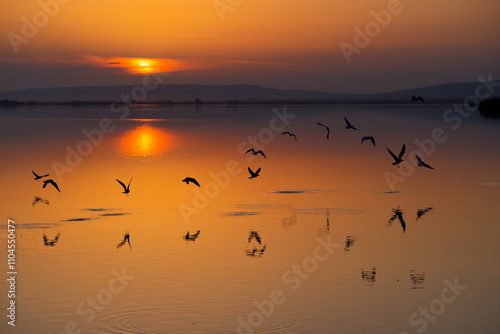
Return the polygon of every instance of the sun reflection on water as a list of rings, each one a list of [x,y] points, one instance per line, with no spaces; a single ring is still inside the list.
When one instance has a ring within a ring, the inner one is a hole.
[[[152,126],[149,124],[145,124],[136,127],[126,132],[120,139],[120,144],[121,150],[126,156],[136,158],[150,158],[159,157],[170,149],[172,145],[172,135],[167,133],[165,130]]]

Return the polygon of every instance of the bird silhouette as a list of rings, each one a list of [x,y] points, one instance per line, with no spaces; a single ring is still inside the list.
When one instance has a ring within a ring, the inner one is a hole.
[[[261,170],[260,166],[255,172],[250,169],[250,167],[248,167],[248,170],[251,176],[248,178],[252,180],[253,179],[259,176],[259,174]]]
[[[56,245],[59,239],[60,233],[60,231],[55,237],[55,238],[51,240],[50,241],[44,233],[43,235],[44,245],[47,246],[52,246],[52,247]]]
[[[32,205],[33,206],[38,203],[42,203],[45,204],[50,205],[50,202],[49,201],[37,196],[35,196]]]
[[[200,231],[199,229],[196,233],[191,235],[189,232],[189,230],[183,237],[184,239],[190,241],[195,241],[198,237],[200,233]]]
[[[288,132],[290,131],[286,131],[282,133],[282,135],[287,134],[290,136],[294,137],[296,142],[297,140],[297,138],[295,134]]]
[[[347,119],[348,118],[344,117],[345,123],[346,121],[346,126],[344,127],[348,130],[351,129],[355,130],[359,130],[351,124]]]
[[[124,189],[123,193],[126,194],[128,194],[130,191],[130,184],[132,180],[134,178],[130,178],[132,179],[130,180],[128,185],[126,187],[124,183],[117,179],[116,180],[123,188]]]
[[[416,222],[419,219],[428,212],[432,210],[434,208],[432,207],[428,207],[424,209],[418,209],[417,214],[416,212],[417,217],[416,215]]]
[[[46,174],[41,176],[36,173],[32,170],[33,175],[35,176],[34,180],[38,180],[37,181],[42,178],[45,177],[49,176],[49,174]]]
[[[61,192],[58,186],[55,181],[54,181],[51,179],[47,180],[44,180],[43,188],[46,188],[47,185],[50,184],[54,186],[59,192]]]
[[[132,251],[132,247],[130,241],[130,236],[128,230],[124,235],[123,240],[117,245],[117,249],[121,248],[125,243],[128,243],[129,246]]]
[[[373,146],[376,146],[374,137],[372,136],[364,136],[361,140],[361,144],[366,140],[370,140],[372,142]]]
[[[425,163],[417,154],[416,157],[418,161],[417,163],[419,167],[425,167],[430,169],[434,169],[434,168]]]
[[[391,163],[399,168],[399,164],[404,161],[403,156],[405,152],[405,144],[403,144],[402,148],[398,156],[397,156],[390,150],[386,147],[386,148],[395,161],[395,162]]]
[[[199,188],[200,186],[200,185],[197,180],[191,177],[187,177],[183,179],[182,182],[185,182],[188,186],[190,182],[191,182],[198,186]]]
[[[394,220],[397,219],[398,219],[400,223],[403,230],[403,234],[406,230],[406,223],[403,217],[403,211],[399,209],[399,205],[397,209],[393,209],[393,213],[392,217],[391,217],[388,222],[390,226]]]
[[[251,154],[255,156],[259,154],[261,154],[265,159],[266,157],[263,151],[261,150],[257,151],[256,152],[254,148],[251,148],[245,152],[245,154],[250,152],[253,153]]]
[[[412,96],[410,100],[413,103],[418,101],[425,102],[424,100],[421,96],[415,97],[417,96]]]
[[[329,138],[330,131],[329,127],[323,124],[318,122],[317,125],[319,125],[326,128],[327,132],[327,141]]]

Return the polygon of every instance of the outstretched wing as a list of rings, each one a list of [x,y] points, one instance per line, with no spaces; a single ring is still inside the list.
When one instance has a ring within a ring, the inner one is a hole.
[[[256,172],[255,174],[259,174],[261,170],[261,168],[259,167]]]
[[[369,138],[374,146],[376,146],[375,142],[374,137],[369,137]]]
[[[286,134],[291,135],[289,131],[286,131],[282,133],[282,135]]]
[[[245,153],[245,154],[251,152],[255,152],[253,148],[248,149]]]
[[[402,158],[404,154],[406,149],[405,144],[403,144],[401,151],[399,155],[399,159],[400,159]]]
[[[260,150],[256,153],[260,153],[264,158],[267,158],[263,151],[261,150]]]
[[[330,130],[327,126],[327,141],[329,138]]]
[[[39,178],[41,177],[32,170],[33,175],[37,178]]]
[[[289,134],[294,137],[297,142],[297,138],[295,134]]]
[[[189,181],[193,182],[193,183],[199,187],[200,187],[200,185],[196,179],[192,178],[190,178]]]
[[[116,180],[123,188],[125,192],[127,189],[124,183],[117,179]]]
[[[416,156],[416,157],[419,163],[423,163],[422,159],[417,155]]]
[[[390,150],[386,147],[386,148],[395,161],[398,161],[398,157]]]
[[[328,126],[327,126],[323,124],[318,122],[317,124],[324,127],[328,129]]]
[[[129,182],[128,186],[127,186],[126,190],[129,190],[131,182],[133,178],[133,176]]]
[[[256,174],[251,170],[251,169],[249,166],[248,169],[249,172],[252,176]]]
[[[59,189],[57,184],[52,180],[49,180],[48,183],[52,184],[60,193],[60,189]]]
[[[422,161],[422,165],[427,168],[431,169],[435,169],[434,168],[423,162]]]
[[[346,117],[344,117],[345,123],[346,121],[347,126],[352,127],[352,126],[349,121],[348,121]]]

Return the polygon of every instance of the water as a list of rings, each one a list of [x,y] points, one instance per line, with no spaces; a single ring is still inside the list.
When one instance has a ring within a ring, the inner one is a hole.
[[[2,184],[0,199],[2,222],[0,257],[6,262],[7,218],[16,221],[17,247],[16,328],[7,325],[6,315],[0,324],[2,333],[150,333],[418,333],[498,333],[499,291],[498,201],[500,193],[500,121],[483,119],[475,113],[466,119],[444,122],[445,105],[341,106],[275,106],[250,107],[200,106],[169,107],[147,106],[132,111],[124,120],[105,107],[92,108],[50,107],[2,109],[0,127]],[[406,143],[406,160],[413,161],[416,153],[435,170],[404,163],[396,169],[385,145],[397,154]],[[40,174],[50,173],[62,192],[33,179],[32,170]],[[100,138],[96,131],[102,118],[110,118],[109,131]],[[242,154],[252,146],[265,152],[268,159]],[[202,188],[180,182],[186,176],[197,178]],[[249,181],[247,168],[262,169],[259,177]],[[0,285],[3,304],[8,304],[6,279]],[[128,197],[115,179],[128,183],[133,176]],[[359,140],[365,135],[374,135],[377,146]],[[197,240],[184,240],[183,235],[201,230]],[[344,115],[359,131],[344,129]],[[94,144],[87,142],[83,129],[93,133]],[[326,131],[316,121],[330,126],[330,139],[326,141]],[[131,243],[117,247],[128,231]],[[279,134],[285,130],[296,134],[298,140]],[[443,290],[456,281],[459,291]],[[284,109],[295,118],[277,117]],[[44,244],[44,234],[49,242],[59,235],[53,246]],[[427,319],[419,308],[430,308]],[[256,231],[261,243],[254,238],[251,231]]]

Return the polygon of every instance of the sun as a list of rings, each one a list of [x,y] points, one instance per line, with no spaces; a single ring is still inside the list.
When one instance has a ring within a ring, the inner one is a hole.
[[[150,67],[150,64],[146,62],[142,62],[141,64],[140,62],[140,66],[145,67]]]

